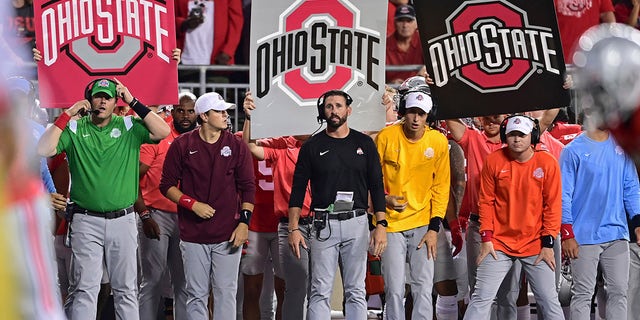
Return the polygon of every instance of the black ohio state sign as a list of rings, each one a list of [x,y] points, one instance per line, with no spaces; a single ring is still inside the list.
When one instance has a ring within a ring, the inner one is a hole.
[[[441,119],[509,113],[567,106],[570,101],[568,91],[562,88],[565,71],[565,66],[555,13],[553,0],[528,1],[524,0],[494,0],[452,1],[427,0],[416,2],[417,15],[427,70],[434,81],[431,89],[437,104],[437,117]]]

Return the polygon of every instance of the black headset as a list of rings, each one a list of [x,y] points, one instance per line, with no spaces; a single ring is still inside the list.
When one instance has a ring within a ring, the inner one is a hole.
[[[105,80],[112,83],[117,86],[117,83],[114,81],[110,79],[104,78],[99,78],[88,83],[85,89],[84,94],[84,98],[91,103],[92,102],[92,98],[91,91],[94,84],[99,81]],[[118,98],[116,94],[116,99]]]
[[[531,132],[531,145],[535,145],[540,142],[540,128],[538,120],[529,116],[524,115],[520,114],[515,114],[509,116],[504,119],[500,125],[500,138],[502,143],[506,143],[506,128],[509,119],[516,117],[523,117],[533,122],[534,125]]]
[[[347,107],[351,105],[353,101],[352,97],[347,93],[343,91],[339,90],[331,90],[324,93],[318,98],[317,103],[318,114],[317,119],[318,123],[322,125],[322,122],[327,120],[324,114],[324,106],[326,97],[333,96],[342,96],[345,98]]]
[[[427,120],[427,124],[432,127],[435,125],[436,121],[437,105],[431,94],[430,89],[428,85],[424,84],[425,85],[418,85],[410,89],[403,92],[400,97],[399,102],[397,114],[402,118],[406,113],[406,101],[408,94],[417,92],[425,94],[429,96],[432,100],[432,108],[430,112],[428,112]]]

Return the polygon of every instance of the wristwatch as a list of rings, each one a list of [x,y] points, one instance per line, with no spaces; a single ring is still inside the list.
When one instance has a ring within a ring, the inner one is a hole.
[[[381,219],[383,220],[377,220],[377,225],[381,225],[386,228],[388,227],[388,223],[386,219]]]

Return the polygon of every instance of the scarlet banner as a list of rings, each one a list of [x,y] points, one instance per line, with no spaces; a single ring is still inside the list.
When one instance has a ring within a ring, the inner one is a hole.
[[[84,97],[84,91],[88,83],[99,78],[118,79],[142,102],[148,105],[177,103],[178,90],[177,63],[172,57],[172,51],[176,46],[174,5],[172,0],[55,0],[51,1],[35,0],[34,5],[36,28],[36,47],[42,52],[43,60],[38,63],[38,73],[41,103],[44,107],[59,108],[66,108]]]

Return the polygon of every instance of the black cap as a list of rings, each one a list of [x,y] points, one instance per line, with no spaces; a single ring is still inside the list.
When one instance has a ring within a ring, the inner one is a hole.
[[[397,20],[402,18],[406,18],[414,20],[416,19],[416,15],[415,10],[412,6],[408,5],[399,5],[396,9],[394,20]]]

